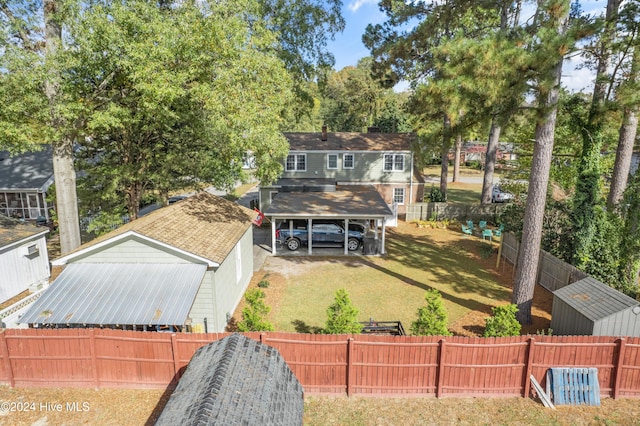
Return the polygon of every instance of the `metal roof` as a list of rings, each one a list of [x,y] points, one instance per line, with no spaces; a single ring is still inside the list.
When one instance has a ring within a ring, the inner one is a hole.
[[[193,356],[185,372],[164,408],[155,425],[301,425],[304,411],[303,388],[278,351],[273,348],[239,334],[234,334],[202,347]]]
[[[57,324],[134,325],[184,325],[206,270],[206,265],[196,264],[110,264],[75,263],[67,266],[60,275],[35,303],[28,310],[20,319],[18,323]]]
[[[592,321],[599,320],[610,316],[632,307],[640,305],[640,302],[637,301],[591,277],[587,277],[570,285],[564,287],[553,292],[555,298],[557,297]]]
[[[41,151],[29,152],[11,157],[7,151],[0,151],[0,191],[23,191],[27,190],[36,191],[45,191],[49,185],[53,182],[53,171],[52,150],[50,145],[45,145]]]
[[[334,191],[324,192],[290,192],[278,193],[264,212],[268,217],[311,217],[368,218],[381,218],[394,215],[382,197],[372,186],[341,186]]]

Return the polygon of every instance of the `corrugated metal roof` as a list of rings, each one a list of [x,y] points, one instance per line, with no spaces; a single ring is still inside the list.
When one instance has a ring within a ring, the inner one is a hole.
[[[602,319],[632,307],[640,305],[639,302],[608,286],[591,277],[587,277],[570,285],[564,287],[553,292],[554,296],[559,298],[586,317],[593,321]]]
[[[56,280],[19,320],[20,323],[56,324],[141,325],[184,325],[206,270],[206,265],[196,264],[105,264],[77,263],[68,265]]]
[[[333,150],[348,151],[411,151],[411,146],[415,139],[415,134],[411,133],[361,133],[347,132],[327,133],[327,140],[322,142],[322,133],[301,133],[283,133],[289,142],[291,151],[329,151]]]
[[[269,216],[276,217],[332,217],[372,218],[394,215],[378,192],[371,186],[345,186],[331,192],[290,192],[278,193],[264,213]]]
[[[7,151],[0,151],[0,190],[4,191],[7,190],[17,191],[30,190],[41,190],[49,182],[53,175],[53,171],[52,150],[50,145],[45,145],[41,151],[33,152],[29,152],[11,157]]]

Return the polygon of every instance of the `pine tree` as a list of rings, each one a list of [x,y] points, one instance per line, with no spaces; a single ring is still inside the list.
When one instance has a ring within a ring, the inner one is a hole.
[[[238,324],[238,330],[242,332],[259,331],[274,331],[274,326],[266,318],[271,309],[264,302],[266,295],[261,289],[251,289],[246,292],[245,297],[248,306],[245,307],[242,311],[242,320]]]
[[[447,328],[447,313],[442,301],[441,293],[434,289],[430,289],[425,294],[426,305],[417,309],[417,318],[412,324],[410,330],[413,335],[427,336],[434,335],[440,335],[444,336],[451,335]]]
[[[359,333],[362,331],[363,325],[356,320],[360,310],[353,306],[346,289],[338,289],[335,294],[334,303],[327,308],[327,319],[325,329],[325,333],[330,334]]]

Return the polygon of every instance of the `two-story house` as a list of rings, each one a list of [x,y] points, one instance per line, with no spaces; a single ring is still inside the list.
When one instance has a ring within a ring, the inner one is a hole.
[[[396,215],[404,215],[408,204],[422,202],[424,195],[424,181],[420,173],[415,170],[412,146],[415,138],[413,134],[391,134],[375,132],[361,133],[328,133],[325,126],[320,133],[284,133],[290,144],[290,151],[285,161],[283,174],[274,184],[261,186],[259,196],[260,208],[272,222],[272,242],[276,239],[275,221],[330,219],[343,221],[356,220],[382,224],[382,242],[379,253],[384,253],[384,225]],[[272,251],[277,252],[274,241]],[[347,253],[345,236],[345,255]]]
[[[284,171],[280,179],[272,185],[262,185],[260,191],[260,205],[262,210],[267,208],[277,193],[298,191],[305,192],[332,190],[334,186],[365,185],[372,185],[390,207],[396,203],[398,214],[403,215],[406,211],[406,205],[417,202],[422,202],[424,197],[424,181],[421,174],[414,168],[414,156],[412,151],[415,135],[408,133],[350,133],[344,132],[328,133],[324,127],[322,133],[284,133],[290,144],[290,150],[284,165]]]

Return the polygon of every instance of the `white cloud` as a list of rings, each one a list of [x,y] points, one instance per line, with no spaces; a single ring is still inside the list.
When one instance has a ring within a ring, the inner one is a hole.
[[[377,5],[378,1],[379,0],[356,0],[349,3],[348,8],[350,10],[353,12],[357,12],[363,5],[371,4],[373,5]]]

